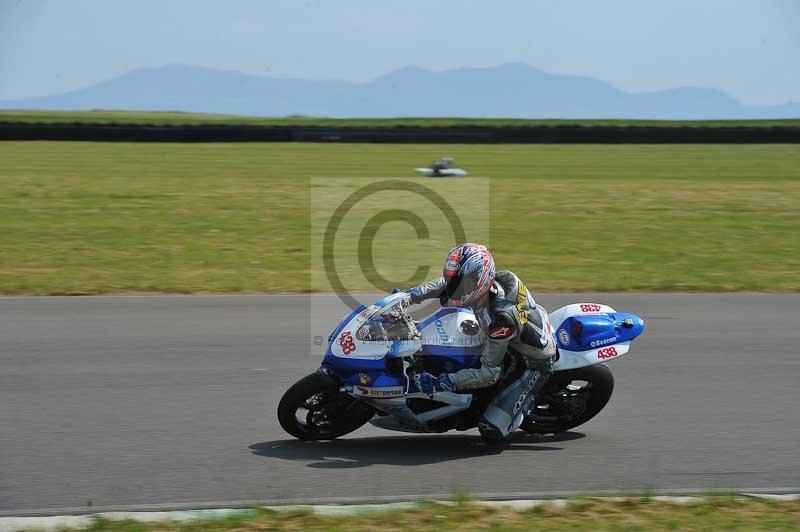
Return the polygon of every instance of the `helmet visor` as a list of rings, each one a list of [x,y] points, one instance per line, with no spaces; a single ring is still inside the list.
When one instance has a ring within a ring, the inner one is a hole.
[[[456,304],[468,303],[476,288],[479,279],[477,270],[464,275],[456,275],[450,278],[447,282],[445,291],[448,298]]]

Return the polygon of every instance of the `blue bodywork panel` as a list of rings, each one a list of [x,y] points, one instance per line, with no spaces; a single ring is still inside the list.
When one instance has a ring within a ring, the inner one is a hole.
[[[575,316],[566,319],[555,333],[559,347],[571,351],[586,351],[592,349],[616,344],[633,340],[644,331],[644,322],[639,316],[630,313],[616,312],[605,314],[591,314]],[[563,341],[568,338],[568,342]]]

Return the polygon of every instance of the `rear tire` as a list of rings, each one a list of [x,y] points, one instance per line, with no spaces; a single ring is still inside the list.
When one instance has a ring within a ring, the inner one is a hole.
[[[546,434],[564,432],[583,424],[598,414],[608,402],[613,392],[614,380],[612,372],[604,364],[555,372],[545,386],[543,391],[521,425],[521,429],[529,433]]]
[[[370,420],[375,412],[371,406],[340,390],[338,382],[334,379],[316,371],[297,382],[286,391],[278,406],[278,420],[285,431],[296,438],[303,440],[329,440],[345,435],[359,428]]]

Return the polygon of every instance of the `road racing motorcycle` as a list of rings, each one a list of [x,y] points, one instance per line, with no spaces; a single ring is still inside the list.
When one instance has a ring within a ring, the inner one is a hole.
[[[524,372],[525,364],[522,356],[511,351],[505,356],[503,377],[492,386],[463,393],[447,392],[423,393],[414,386],[414,374],[423,371],[436,375],[479,366],[484,335],[471,308],[445,307],[418,322],[410,316],[407,294],[397,293],[386,296],[368,307],[361,305],[340,322],[331,335],[319,370],[301,379],[286,391],[278,406],[278,419],[285,431],[302,440],[327,440],[345,435],[368,423],[388,430],[417,433],[437,433],[475,428],[481,414],[498,392]],[[602,410],[613,394],[614,378],[606,363],[627,354],[632,343],[644,330],[644,320],[635,314],[618,312],[609,306],[595,303],[575,303],[551,312],[547,326],[558,347],[553,374],[524,416],[519,428],[529,433],[549,434],[567,431],[588,421]]]

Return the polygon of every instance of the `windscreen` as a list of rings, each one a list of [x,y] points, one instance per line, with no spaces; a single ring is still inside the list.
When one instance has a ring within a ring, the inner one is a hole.
[[[409,301],[405,298],[400,298],[393,304],[378,311],[367,319],[357,332],[358,339],[368,341],[390,341],[414,339],[419,337],[419,333],[413,321],[407,312]]]

